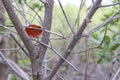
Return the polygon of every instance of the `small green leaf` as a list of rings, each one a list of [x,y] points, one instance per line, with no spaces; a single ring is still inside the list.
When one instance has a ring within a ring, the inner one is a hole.
[[[99,34],[95,33],[91,36],[95,39],[98,40],[98,35]]]
[[[0,25],[0,31],[3,31],[3,29]]]
[[[110,42],[110,37],[109,36],[105,36],[104,43],[108,45]]]
[[[34,3],[33,6],[33,8],[39,8],[40,7],[38,3]]]
[[[112,51],[117,49],[120,45],[119,43],[115,44],[111,47],[111,49]]]
[[[102,57],[100,57],[97,61],[98,64],[101,63],[102,59]]]

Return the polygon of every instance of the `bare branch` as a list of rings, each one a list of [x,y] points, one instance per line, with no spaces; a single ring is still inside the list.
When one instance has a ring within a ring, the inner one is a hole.
[[[0,24],[0,27],[4,27],[3,28],[8,30],[12,32],[17,34],[17,32],[13,31],[13,30],[8,28],[7,26]]]
[[[119,68],[113,77],[112,80],[116,80],[117,76],[119,76],[120,72],[120,68]]]
[[[33,18],[35,19],[33,20],[35,20],[40,23],[42,23],[36,18],[34,18],[34,17],[31,13],[27,12],[23,12],[23,11],[18,9],[15,7],[14,7],[16,12],[17,10],[20,14],[20,16],[21,14],[23,18],[26,18],[22,15],[23,13],[29,15]],[[31,23],[29,22],[28,22],[29,24]]]
[[[28,53],[24,48],[16,39],[11,33],[10,35],[12,38],[22,50],[28,57],[30,57]]]
[[[24,0],[21,0],[20,3],[21,8],[23,12],[22,15],[24,17],[26,25],[29,25],[29,22],[25,13],[25,5]]]
[[[2,2],[9,16],[17,31],[19,35],[26,47],[30,55],[30,57],[32,68],[33,79],[35,80],[42,79],[43,75],[42,77],[41,67],[42,61],[44,55],[42,56],[40,55],[39,57],[38,54],[40,54],[42,50],[38,50],[40,49],[39,46],[35,46],[32,41],[33,40],[29,40],[29,37],[23,28],[23,26],[19,20],[18,17],[15,12],[10,2],[10,0],[2,0]],[[35,60],[38,59],[39,58],[41,60]],[[47,22],[49,20],[48,18]],[[44,54],[44,53],[45,52],[41,53]],[[37,58],[36,57],[37,55]]]
[[[75,53],[80,53],[88,51],[101,47],[103,43],[107,33],[107,26],[106,26],[104,35],[102,40],[99,45],[95,47],[89,48],[85,50],[77,52],[72,52]],[[90,34],[89,33],[89,35],[90,35]]]
[[[43,29],[43,31],[44,31],[51,34],[61,37],[63,39],[67,38],[65,37],[64,36],[64,35],[54,32],[47,30]]]
[[[86,47],[86,50],[85,59],[86,57],[85,62],[85,68],[83,78],[83,80],[87,80],[88,67],[88,63],[89,55],[89,34],[86,38],[86,45],[85,43]]]
[[[106,5],[100,5],[100,7],[108,7],[118,5],[120,4],[120,2],[117,2],[112,4]]]
[[[22,40],[22,39],[26,47],[27,47],[27,48],[30,51],[30,54],[32,52],[31,50],[33,50],[33,44],[32,44],[32,41],[29,40],[29,38],[22,27],[22,25],[13,9],[12,5],[11,4],[9,0],[2,0],[3,4],[7,11],[9,16],[12,22],[14,25],[19,35],[19,34]],[[24,34],[24,35],[23,35]],[[28,40],[29,40],[29,41]]]
[[[37,41],[38,43],[50,49],[51,50],[61,58],[67,63],[74,69],[78,72],[80,72],[75,66],[62,56],[58,51],[44,43],[39,41]]]
[[[35,11],[32,7],[27,4],[26,4],[33,12],[34,10],[34,12],[38,17],[40,21],[41,24],[43,21],[41,17],[42,16],[39,16],[38,12]]]
[[[38,0],[45,5],[49,5],[48,4],[47,0]]]
[[[78,26],[76,27],[79,27],[80,15],[80,13],[84,3],[85,3],[85,0],[81,0],[77,14],[77,16],[75,20],[75,24],[73,24]]]
[[[61,3],[60,0],[58,0],[59,4],[64,15],[69,27],[70,27],[71,30],[74,36],[74,32],[70,23],[65,12]]]
[[[82,34],[87,25],[86,23],[86,19],[87,21],[91,21],[90,20],[93,16],[96,11],[99,7],[98,5],[100,5],[102,0],[96,0],[94,4],[87,15],[80,27],[80,28],[73,38],[72,40],[66,49],[66,51],[64,53],[63,57],[66,59],[70,54],[77,42],[80,38],[80,37]],[[50,74],[49,74],[47,79],[50,80],[51,80],[62,64],[63,64],[64,60],[61,58],[60,58],[56,65],[54,67]]]
[[[27,74],[16,65],[18,64],[16,64],[12,61],[6,59],[2,52],[0,50],[0,57],[7,66],[9,66],[9,68],[11,68],[13,72],[24,80],[30,80]]]
[[[101,28],[106,25],[110,22],[116,19],[119,19],[120,17],[119,15],[117,15],[120,11],[119,9],[118,11],[113,14],[113,16],[112,16],[101,24],[96,27],[92,30],[91,29],[90,34],[92,34]]]

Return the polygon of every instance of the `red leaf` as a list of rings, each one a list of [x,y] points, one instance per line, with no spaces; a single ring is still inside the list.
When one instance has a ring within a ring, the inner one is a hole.
[[[37,24],[31,24],[25,28],[26,33],[31,37],[36,38],[37,38],[42,34],[42,30],[41,26],[35,25]]]

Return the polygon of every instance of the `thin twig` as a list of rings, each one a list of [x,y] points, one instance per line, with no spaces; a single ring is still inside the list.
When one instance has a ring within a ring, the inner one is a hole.
[[[117,80],[115,79],[119,76],[120,72],[120,68],[119,68],[113,77],[112,80]]]
[[[11,33],[10,35],[12,38],[22,50],[29,58],[29,54],[28,53],[24,48],[16,39]]]
[[[58,73],[55,74],[62,80],[66,80]],[[53,70],[47,67],[46,69],[48,70],[46,71],[51,71]],[[44,65],[41,66],[45,67]]]
[[[48,5],[48,2],[45,0],[38,0],[45,5]]]
[[[18,33],[14,31],[11,29],[10,29],[4,25],[0,24],[0,27],[4,27],[3,28],[8,30],[14,33]]]
[[[83,3],[86,1],[82,0],[81,0],[80,5],[78,11],[77,16],[75,20],[75,24],[74,25],[78,24],[77,25],[78,28],[79,24],[80,18],[80,13],[83,6]]]
[[[108,5],[100,5],[100,7],[108,7],[118,5],[120,4],[120,2],[115,2],[117,3],[113,3]]]
[[[16,10],[21,10],[21,12],[19,12],[25,20],[26,25],[30,24],[29,23],[28,19],[27,19],[24,7],[24,1],[22,0],[20,0],[20,3],[19,3],[15,0],[14,1],[16,4],[16,6],[12,5]],[[19,5],[20,5],[20,6],[19,7]]]
[[[38,17],[40,21],[39,23],[42,24],[43,20],[42,20],[41,16],[39,16],[38,12],[34,10],[31,6],[28,5],[30,4],[26,4]]]
[[[96,27],[90,31],[90,34],[92,34],[101,28],[106,25],[110,22],[116,19],[119,19],[120,17],[119,15],[117,15],[120,11],[119,9],[117,12],[116,12],[108,19],[101,24]]]
[[[114,14],[113,16],[108,19],[105,22],[96,27],[97,27],[90,31],[90,35],[92,34],[101,28],[106,25],[110,22],[116,19],[119,19],[120,18],[120,16],[117,15],[116,14],[118,14],[119,10],[117,11],[117,13]],[[98,46],[95,47],[89,48],[89,50],[93,50],[93,49],[99,48],[102,45],[104,38],[103,39],[102,42]],[[73,53],[82,53],[85,52],[87,50],[79,51],[79,52],[73,52]],[[104,37],[106,37],[104,36]],[[116,16],[115,15],[116,15]]]
[[[73,54],[78,53],[82,53],[87,51],[88,49],[89,51],[100,47],[101,47],[103,43],[107,33],[107,25],[105,31],[105,32],[102,40],[99,45],[95,47],[89,48],[85,50],[77,52],[72,52]]]
[[[90,46],[89,47],[90,43],[89,35],[90,37],[89,33],[90,27],[89,25],[87,28],[88,29],[86,35],[87,33],[86,39],[85,37],[86,41],[85,39],[86,44],[85,42],[86,50],[85,59],[86,57],[85,64],[85,69],[83,77],[83,80],[87,80],[88,69],[88,65],[89,55],[89,48]]]
[[[48,48],[54,52],[55,53],[67,63],[74,69],[79,72],[80,72],[75,66],[62,56],[58,51],[53,48],[52,48],[44,43],[40,41],[37,41],[38,43]]]
[[[23,16],[24,16],[25,21],[26,25],[29,25],[30,24],[25,13],[25,4],[23,0],[21,0],[20,3],[21,8],[23,12],[22,15]]]
[[[71,30],[74,36],[74,32],[70,23],[65,12],[61,3],[60,0],[58,0],[59,4],[64,15],[69,27],[70,27]]]
[[[43,31],[47,32],[54,35],[61,37],[62,39],[66,39],[66,37],[64,37],[64,35],[54,32],[47,30],[43,29]]]
[[[85,67],[84,71],[83,80],[87,80],[88,67],[88,62],[89,52],[88,48],[89,49],[88,41],[88,37],[85,38],[87,38],[86,41],[86,50],[85,59],[86,57],[85,63]]]
[[[116,80],[116,78],[119,73],[117,71],[116,73],[113,77],[112,79],[112,76],[114,68],[115,65],[114,65],[117,60],[118,53],[114,54],[113,52],[114,55],[113,59],[110,65],[112,66],[110,68],[111,70],[109,74],[110,80]],[[111,52],[112,52],[112,51],[111,50]],[[118,69],[118,71],[119,71],[119,70]]]
[[[40,21],[36,18],[34,18],[34,17],[31,13],[27,12],[24,12],[24,14],[28,14],[29,15],[36,20],[36,21],[40,23]],[[21,14],[23,18],[26,18],[22,15],[23,11],[18,9],[15,7],[14,7],[16,11],[18,11],[20,14],[20,16]]]
[[[83,22],[80,27],[79,29],[69,44],[65,51],[63,55],[63,56],[66,60],[67,58],[71,53],[71,52],[80,38],[81,38],[81,36],[86,27],[87,26],[86,21],[90,21],[93,16],[99,7],[98,6],[100,3],[101,5],[102,0],[96,0],[95,3],[89,11],[86,17],[83,21]],[[50,73],[47,78],[49,80],[51,80],[62,64],[63,64],[64,61],[61,57],[55,66],[54,66],[52,71]]]
[[[30,80],[24,71],[21,70],[17,65],[13,64],[14,63],[6,59],[2,52],[0,50],[0,57],[7,66],[9,66],[9,68],[11,68],[13,72],[24,80]],[[25,77],[25,75],[26,75],[26,76]]]
[[[47,52],[44,57],[43,63],[44,67],[44,72],[43,70],[44,76],[43,75],[44,79],[47,77],[47,70],[48,64],[47,60],[48,56],[47,58]]]

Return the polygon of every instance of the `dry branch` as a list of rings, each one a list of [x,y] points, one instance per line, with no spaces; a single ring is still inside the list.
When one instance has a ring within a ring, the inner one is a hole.
[[[37,45],[39,46],[35,46],[29,37],[28,37],[23,28],[23,26],[19,20],[18,17],[15,12],[10,1],[11,0],[2,0],[2,2],[8,14],[10,19],[15,27],[16,31],[17,29],[18,34],[22,40],[28,51],[30,55],[31,64],[32,70],[33,79],[35,80],[39,80],[43,79],[42,69],[42,65],[41,67],[43,59],[43,58],[47,48],[43,46]],[[48,4],[45,4],[45,15],[44,19],[43,26],[45,29],[49,30],[51,29],[52,17],[53,1],[54,0],[46,0]],[[50,34],[48,33],[43,33],[42,40],[43,43],[48,44],[49,40],[49,38]]]
[[[94,14],[97,10],[99,8],[99,4],[100,5],[102,0],[96,0],[96,1],[93,5],[86,17],[80,27],[80,28],[73,38],[72,40],[66,49],[66,51],[64,53],[63,57],[66,59],[70,54],[77,42],[80,38],[80,37],[85,29],[87,25],[87,22],[90,21]],[[60,58],[56,65],[55,65],[53,69],[49,75],[47,79],[47,80],[51,80],[58,70],[63,63],[65,61],[61,58]]]

